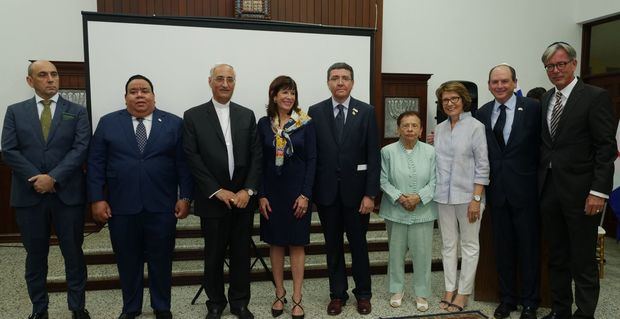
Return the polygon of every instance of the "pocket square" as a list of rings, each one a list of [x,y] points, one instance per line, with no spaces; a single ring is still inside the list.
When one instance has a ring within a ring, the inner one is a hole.
[[[65,120],[72,120],[76,118],[76,115],[74,114],[63,112],[62,115],[62,119]]]

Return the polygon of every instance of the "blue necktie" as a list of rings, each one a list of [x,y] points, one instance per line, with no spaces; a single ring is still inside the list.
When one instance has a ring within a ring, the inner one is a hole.
[[[136,128],[136,138],[140,153],[143,153],[144,151],[147,140],[147,135],[145,126],[143,122],[145,118],[137,118],[135,119],[139,122]]]
[[[338,143],[341,143],[345,121],[344,112],[344,107],[342,104],[338,104],[340,105],[337,105],[338,111],[335,121],[336,136]]]
[[[500,113],[495,125],[493,129],[494,134],[501,149],[503,150],[505,146],[504,136],[503,131],[505,126],[506,120],[506,106],[502,104],[498,107],[500,108]]]

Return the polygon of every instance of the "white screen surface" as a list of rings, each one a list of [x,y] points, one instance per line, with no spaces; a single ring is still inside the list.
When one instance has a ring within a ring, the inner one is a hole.
[[[357,33],[362,35],[319,33],[321,26],[308,26],[314,32],[295,32],[265,30],[254,30],[222,27],[221,23],[216,27],[175,25],[163,24],[163,18],[152,18],[153,23],[145,23],[143,16],[140,23],[129,22],[131,17],[122,16],[114,21],[92,21],[87,18],[92,14],[85,14],[86,55],[89,71],[89,85],[90,111],[94,128],[102,115],[124,108],[124,86],[128,78],[135,74],[142,74],[153,82],[157,108],[182,116],[185,110],[208,101],[212,96],[208,81],[209,71],[212,66],[219,63],[229,63],[235,68],[237,79],[232,100],[253,110],[257,119],[264,116],[269,84],[277,75],[289,75],[297,82],[299,104],[305,111],[311,105],[329,97],[330,93],[327,87],[327,67],[336,62],[346,62],[354,68],[355,82],[351,96],[369,103],[371,90],[372,36],[367,29]],[[230,22],[238,25],[244,22]],[[175,19],[176,24],[183,19]]]

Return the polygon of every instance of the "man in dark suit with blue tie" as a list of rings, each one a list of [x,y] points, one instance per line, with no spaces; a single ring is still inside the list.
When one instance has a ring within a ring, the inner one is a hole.
[[[182,120],[177,116],[155,108],[155,97],[152,82],[141,74],[130,77],[125,86],[125,97],[126,109],[110,113],[102,117],[93,136],[88,159],[88,194],[94,220],[103,223],[108,222],[111,240],[117,263],[123,296],[123,307],[120,319],[134,319],[142,312],[143,287],[143,271],[145,260],[148,265],[151,306],[158,319],[171,318],[171,278],[172,256],[175,244],[176,222],[188,215],[193,185],[182,147]]]
[[[491,213],[496,263],[500,290],[500,304],[494,312],[494,317],[498,319],[508,318],[517,305],[522,305],[521,319],[535,319],[539,301],[539,268],[540,226],[538,209],[537,172],[540,135],[540,104],[532,99],[515,95],[514,90],[517,85],[516,70],[507,64],[499,64],[489,71],[488,87],[495,99],[485,104],[477,111],[476,116],[485,126],[490,166],[490,183],[487,189],[487,198]],[[521,283],[517,285],[517,274],[520,270]],[[520,285],[520,294],[516,289]]]
[[[357,312],[363,315],[371,313],[371,281],[366,236],[369,220],[369,215],[374,209],[374,198],[379,194],[379,180],[380,168],[378,134],[374,107],[350,96],[354,81],[354,73],[352,67],[345,63],[335,63],[327,70],[327,84],[332,94],[330,98],[309,108],[309,114],[315,123],[317,135],[317,165],[313,200],[317,206],[326,243],[330,290],[330,302],[327,308],[328,315],[339,315],[348,298],[348,287],[344,255],[343,234],[346,233],[353,261],[352,270],[356,287],[352,290],[357,300]]]
[[[586,84],[574,75],[577,64],[575,48],[564,42],[555,42],[546,48],[541,59],[550,82],[555,86],[542,97],[541,146],[541,156],[539,166],[539,178],[540,206],[544,233],[549,245],[549,267],[552,304],[552,310],[544,319],[585,318],[594,318],[600,288],[595,254],[596,250],[597,231],[601,213],[612,189],[614,170],[614,162],[617,157],[617,146],[615,137],[617,125],[608,91]],[[573,281],[575,289],[574,299],[577,309],[571,315],[573,299],[572,286]]]
[[[195,212],[201,219],[201,228],[203,233],[205,258],[204,284],[208,300],[206,304],[208,309],[206,319],[219,319],[228,302],[231,313],[242,319],[253,319],[254,315],[248,308],[250,297],[250,239],[254,216],[257,206],[256,192],[261,174],[262,150],[258,137],[256,120],[253,111],[231,101],[236,82],[236,76],[233,67],[227,64],[217,64],[210,70],[209,83],[214,97],[209,101],[184,112],[184,148],[197,188],[195,198]],[[225,293],[223,268],[228,249],[229,264],[229,276],[230,284],[227,299]]]
[[[22,241],[27,252],[25,276],[29,294],[33,307],[31,319],[48,319],[48,296],[46,288],[50,231],[52,223],[65,261],[65,267],[68,290],[68,305],[73,318],[90,318],[85,308],[86,267],[82,250],[83,238],[85,191],[83,165],[86,158],[90,135],[90,126],[85,108],[59,97],[59,75],[55,66],[48,61],[36,61],[29,64],[27,82],[35,91],[35,97],[7,107],[2,136],[2,153],[4,161],[12,170],[11,205],[15,210],[17,222],[20,228]]]

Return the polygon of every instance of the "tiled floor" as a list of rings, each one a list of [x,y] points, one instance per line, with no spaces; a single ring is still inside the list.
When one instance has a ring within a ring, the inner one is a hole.
[[[0,248],[0,318],[27,318],[31,308],[23,277],[23,269],[25,254],[23,248],[4,245]],[[620,318],[620,269],[618,261],[620,257],[620,246],[612,239],[608,237],[606,247],[607,261],[605,278],[601,280],[601,292],[596,317],[604,319]],[[401,308],[396,309],[389,307],[386,279],[386,275],[374,275],[373,279],[373,313],[363,318],[371,318],[417,314],[410,287],[407,291]],[[119,290],[87,292],[87,307],[93,319],[116,318],[121,310],[121,295]],[[325,307],[328,301],[328,283],[326,278],[306,280],[304,286],[304,307],[308,318],[326,318]],[[173,287],[173,312],[176,318],[204,318],[206,311],[204,303],[207,297],[203,294],[196,305],[190,305],[191,300],[198,288],[197,286],[188,286],[184,287]],[[269,309],[273,300],[273,290],[270,282],[257,282],[252,284],[252,296],[250,308],[258,318],[272,318]],[[66,294],[53,292],[50,296],[50,318],[71,318],[66,306]],[[431,307],[428,313],[439,312],[438,305],[443,289],[443,272],[434,272],[432,280],[433,297],[429,300]],[[94,234],[87,238],[86,250],[95,247],[104,247],[108,238],[101,234]],[[471,301],[468,309],[477,309],[491,317],[496,304]],[[61,275],[63,267],[62,263],[58,258],[50,257],[50,275]],[[336,318],[360,318],[355,309],[355,302],[351,301],[344,309],[344,313]],[[149,306],[148,291],[145,291],[144,314],[139,318],[154,318]],[[58,255],[58,247],[52,247],[51,255]],[[540,318],[547,313],[548,309],[539,309]],[[292,282],[285,282],[289,292],[292,292]],[[290,318],[290,307],[287,311],[282,318]],[[224,318],[235,318],[226,310]],[[514,312],[511,318],[518,318],[519,312]],[[410,283],[411,277],[409,273],[406,278]],[[352,279],[349,287],[353,286]]]

